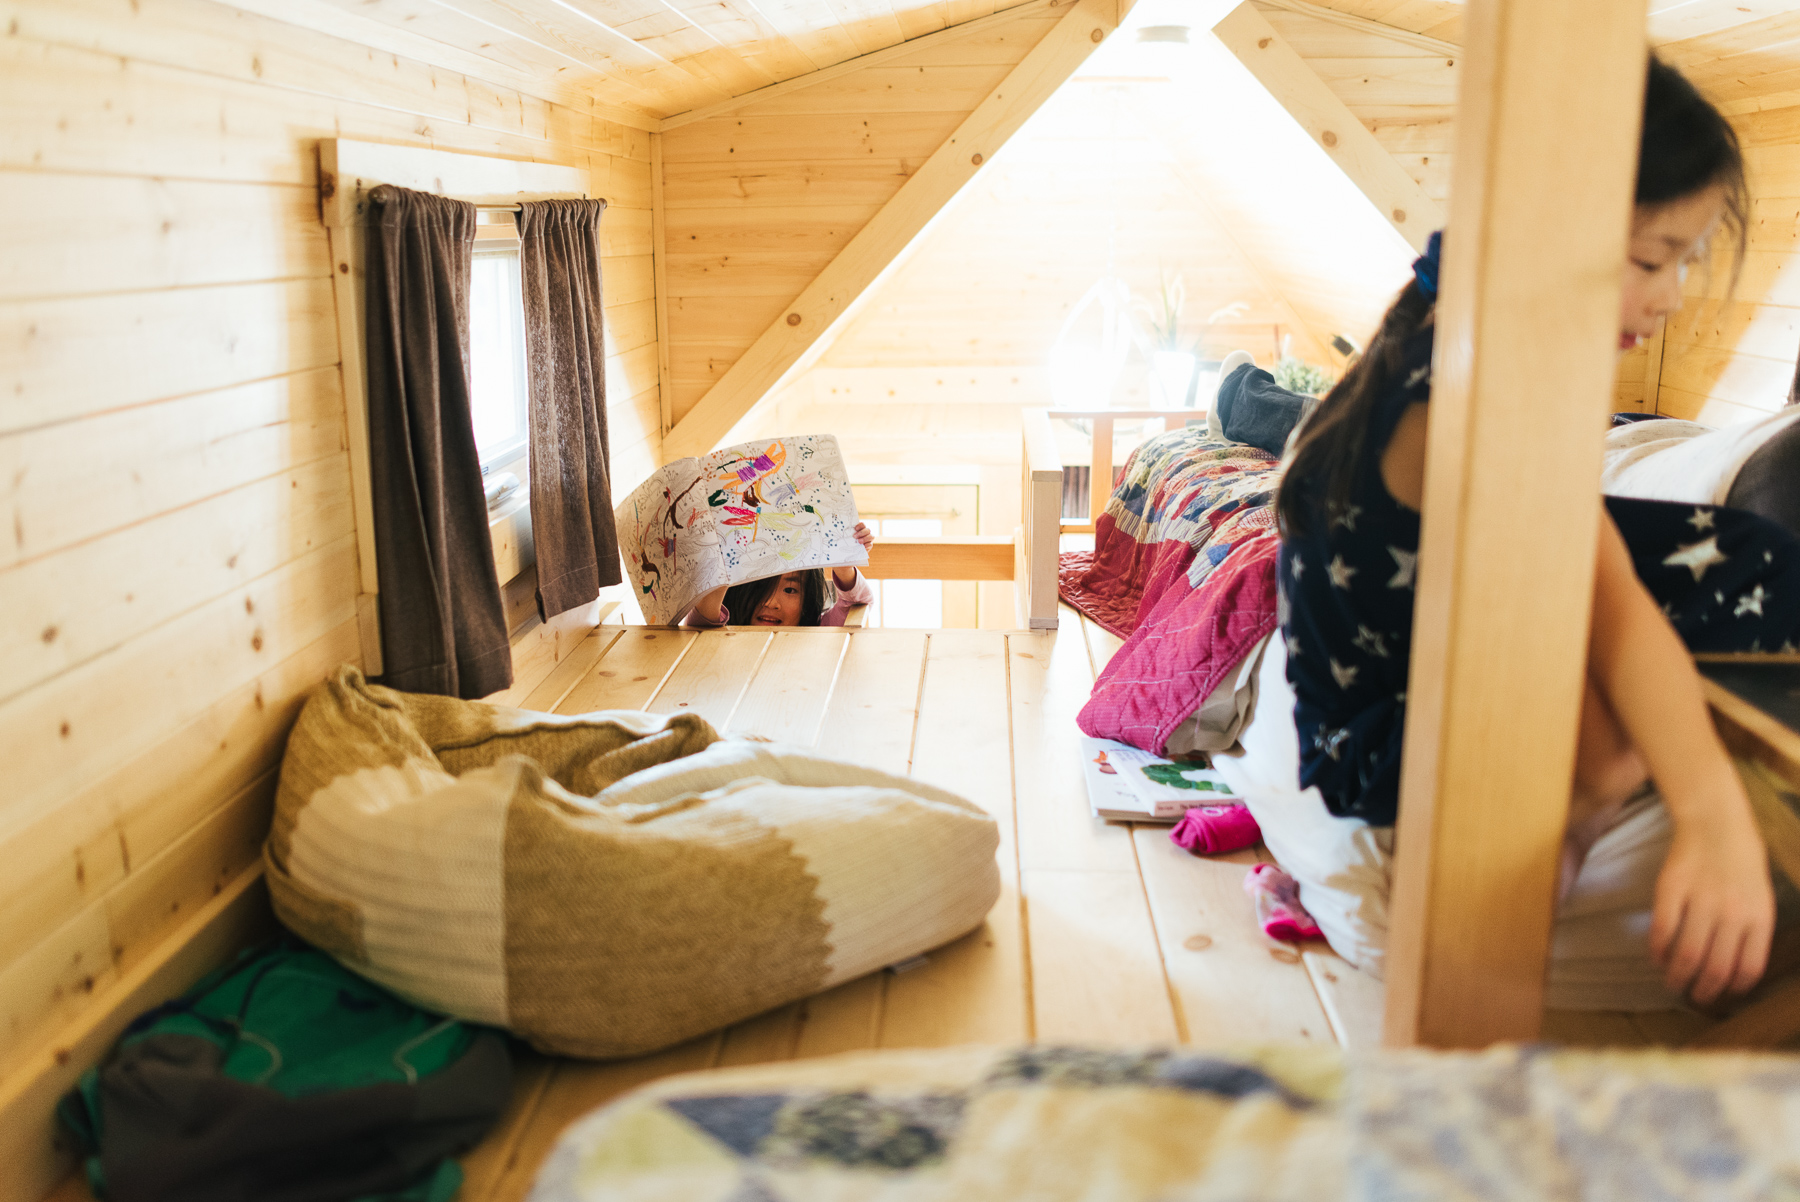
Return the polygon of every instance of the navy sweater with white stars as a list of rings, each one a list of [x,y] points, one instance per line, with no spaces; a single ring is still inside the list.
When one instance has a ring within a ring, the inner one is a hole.
[[[1332,513],[1297,480],[1312,517],[1306,534],[1284,538],[1280,558],[1281,622],[1288,653],[1287,675],[1295,691],[1301,787],[1317,786],[1330,812],[1388,826],[1396,817],[1411,640],[1420,518],[1390,495],[1380,475],[1381,458],[1409,404],[1430,400],[1432,331],[1428,326],[1403,345],[1403,365],[1377,400],[1347,507]],[[1800,642],[1800,540],[1776,523],[1746,511],[1686,503],[1606,498],[1606,506],[1630,550],[1636,572],[1692,651],[1794,650]]]

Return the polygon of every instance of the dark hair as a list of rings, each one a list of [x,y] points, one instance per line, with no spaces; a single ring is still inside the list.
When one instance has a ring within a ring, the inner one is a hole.
[[[1276,499],[1277,517],[1284,534],[1305,535],[1315,506],[1341,513],[1350,501],[1374,408],[1390,380],[1402,369],[1404,344],[1422,329],[1434,310],[1435,298],[1425,293],[1414,279],[1403,288],[1362,355],[1320,403],[1297,437]],[[1736,134],[1723,115],[1676,70],[1651,55],[1647,73],[1635,199],[1639,207],[1656,207],[1716,186],[1723,192],[1723,226],[1732,241],[1734,282],[1744,256],[1749,205],[1743,157]]]
[[[723,602],[734,624],[749,624],[757,611],[774,593],[785,573],[729,587]],[[825,574],[823,569],[815,568],[799,572],[802,595],[799,626],[819,626],[825,610]]]

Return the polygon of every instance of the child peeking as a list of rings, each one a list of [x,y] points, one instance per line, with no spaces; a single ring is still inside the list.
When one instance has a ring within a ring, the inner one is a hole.
[[[683,620],[685,626],[708,628],[735,624],[778,626],[842,626],[850,606],[872,602],[874,592],[854,566],[829,569],[831,589],[827,589],[827,569],[804,569],[703,593]],[[864,523],[858,521],[852,535],[865,550],[873,545],[873,536]]]

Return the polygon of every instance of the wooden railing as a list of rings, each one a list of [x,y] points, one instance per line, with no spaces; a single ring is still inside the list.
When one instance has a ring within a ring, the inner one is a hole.
[[[883,538],[869,550],[869,564],[861,570],[865,578],[961,581],[1005,581],[1015,579],[1014,549],[1015,539],[1003,536],[957,536],[947,537]]]
[[[1048,420],[1085,421],[1091,423],[1092,442],[1089,493],[1089,514],[1086,522],[1064,522],[1060,529],[1065,533],[1092,533],[1101,514],[1105,511],[1113,486],[1114,464],[1113,457],[1115,422],[1119,420],[1135,421],[1154,420],[1185,422],[1206,417],[1206,410],[1182,409],[1099,409],[1094,410],[1048,409],[1042,411]]]

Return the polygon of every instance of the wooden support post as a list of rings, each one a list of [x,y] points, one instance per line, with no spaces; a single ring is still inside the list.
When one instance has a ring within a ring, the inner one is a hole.
[[[1058,572],[1061,528],[1063,468],[1046,409],[1028,408],[1021,412],[1022,439],[1021,458],[1022,479],[1021,524],[1017,539],[1014,579],[1017,622],[1022,629],[1056,629],[1058,622]]]
[[[1468,4],[1451,212],[1440,295],[1387,978],[1386,1043],[1468,1047],[1535,1037],[1539,1029],[1557,869],[1573,768],[1598,530],[1600,445],[1616,367],[1620,270],[1627,240],[1646,54],[1644,0],[1473,0]]]
[[[1110,498],[1112,486],[1113,467],[1114,417],[1105,416],[1092,419],[1092,458],[1090,480],[1090,522],[1097,526],[1098,518],[1104,513]]]

